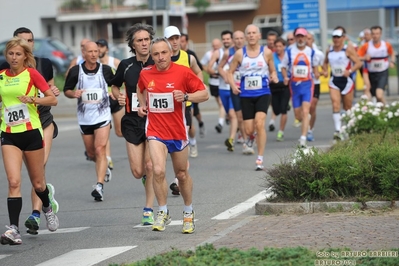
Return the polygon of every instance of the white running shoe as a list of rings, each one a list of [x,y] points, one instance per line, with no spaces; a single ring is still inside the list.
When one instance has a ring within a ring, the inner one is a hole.
[[[198,153],[197,144],[193,145],[190,145],[190,157],[194,158],[198,156]]]

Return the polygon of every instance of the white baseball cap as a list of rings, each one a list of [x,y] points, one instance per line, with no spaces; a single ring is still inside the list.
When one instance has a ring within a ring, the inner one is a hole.
[[[181,36],[181,34],[179,30],[176,26],[169,26],[164,29],[164,36],[165,38],[169,38],[176,35]]]
[[[340,29],[336,29],[338,30],[334,30],[332,34],[333,38],[335,36],[339,37],[342,37],[343,35],[343,31]]]

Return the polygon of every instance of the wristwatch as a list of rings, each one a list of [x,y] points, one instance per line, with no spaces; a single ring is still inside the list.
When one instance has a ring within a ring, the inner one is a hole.
[[[184,102],[187,102],[188,100],[189,95],[186,93],[184,96]]]

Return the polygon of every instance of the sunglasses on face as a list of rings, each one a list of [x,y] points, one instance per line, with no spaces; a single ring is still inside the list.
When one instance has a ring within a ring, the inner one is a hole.
[[[294,38],[288,38],[287,41],[294,41]]]
[[[333,38],[341,38],[343,36],[333,36]]]

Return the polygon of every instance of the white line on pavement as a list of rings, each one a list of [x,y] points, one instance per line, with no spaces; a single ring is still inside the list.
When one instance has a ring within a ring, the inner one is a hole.
[[[95,249],[86,249],[74,250],[52,259],[35,266],[55,266],[53,265],[62,266],[88,266],[93,265],[134,248],[138,246],[122,246],[120,247],[97,248]]]
[[[78,125],[74,125],[72,126],[59,126],[58,130],[59,132],[63,132],[68,131],[75,130],[79,129]]]
[[[0,260],[9,256],[11,255],[7,254],[9,255],[1,255],[0,253]]]
[[[183,224],[183,220],[172,220],[170,224],[166,226],[184,225]],[[152,227],[147,225],[145,226],[140,224],[133,227],[136,228],[150,228]],[[199,221],[197,220],[199,219],[194,219],[195,222]]]
[[[217,220],[224,220],[229,219],[235,217],[244,212],[254,207],[255,203],[256,203],[261,200],[271,196],[273,194],[270,192],[266,192],[266,190],[264,190],[254,196],[243,202],[213,217],[212,219]]]
[[[91,227],[75,227],[73,228],[66,228],[58,229],[57,231],[53,232],[46,230],[38,230],[39,234],[42,235],[48,234],[65,233],[70,233],[79,232],[89,228]],[[26,235],[28,235],[27,233]]]

